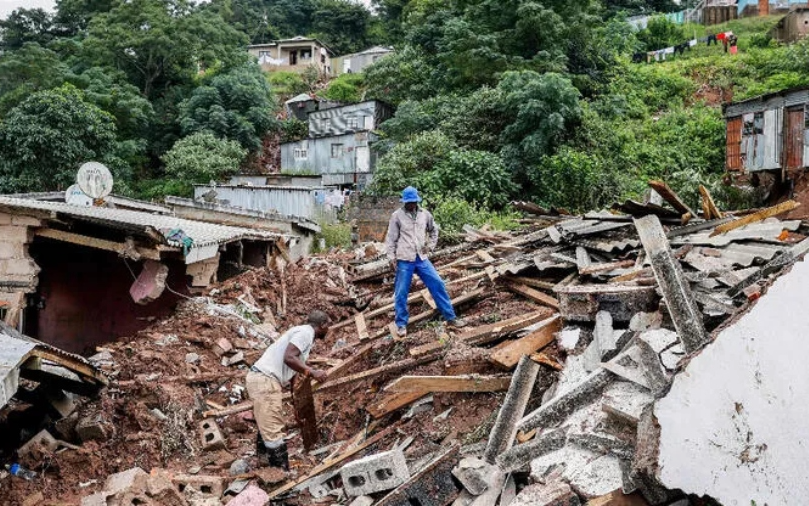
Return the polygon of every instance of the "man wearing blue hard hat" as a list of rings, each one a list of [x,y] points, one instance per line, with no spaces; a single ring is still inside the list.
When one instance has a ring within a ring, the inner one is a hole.
[[[395,283],[395,322],[397,329],[397,334],[401,337],[405,336],[409,317],[407,301],[413,274],[417,274],[426,286],[443,318],[453,327],[465,327],[466,322],[456,316],[444,283],[428,258],[428,254],[434,249],[437,243],[439,231],[431,213],[419,207],[421,199],[416,188],[409,186],[403,190],[401,201],[404,205],[391,215],[386,241],[387,255],[396,274]]]

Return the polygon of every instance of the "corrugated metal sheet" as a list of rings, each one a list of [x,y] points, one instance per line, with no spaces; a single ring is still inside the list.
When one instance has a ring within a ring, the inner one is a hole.
[[[785,166],[788,169],[797,169],[803,167],[804,135],[804,116],[805,118],[804,106],[798,106],[787,109],[786,119],[785,148],[784,152]]]
[[[217,201],[226,201],[226,205],[239,208],[265,212],[277,212],[284,215],[302,217],[310,219],[318,219],[324,207],[316,202],[315,191],[326,191],[322,188],[275,186],[217,186],[215,189]],[[210,186],[195,186],[195,199],[210,190]]]
[[[281,145],[281,165],[283,171],[301,171],[312,172],[325,175],[334,174],[350,174],[372,172],[376,162],[377,155],[370,149],[370,145],[376,140],[376,136],[368,132],[359,132],[336,136],[315,138]],[[334,184],[324,179],[323,184]],[[305,158],[300,156],[305,150]],[[365,165],[364,160],[370,162]]]
[[[742,116],[729,119],[726,126],[726,170],[733,171],[737,171],[742,169],[741,141],[742,141]]]
[[[781,148],[782,144],[781,139],[783,127],[782,113],[783,109],[771,109],[764,112],[764,117],[763,158],[761,164],[761,168],[765,170],[772,170],[781,168]]]
[[[369,131],[378,128],[379,124],[390,116],[390,109],[384,104],[377,101],[369,101],[360,103],[317,111],[309,114],[309,138],[341,135],[361,131]]]

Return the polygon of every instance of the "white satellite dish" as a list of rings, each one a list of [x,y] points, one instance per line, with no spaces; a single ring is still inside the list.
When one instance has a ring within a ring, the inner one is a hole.
[[[113,186],[113,178],[108,168],[102,164],[97,162],[87,162],[81,166],[77,174],[77,182],[82,192],[94,199],[103,199],[111,193]]]
[[[68,204],[77,206],[88,207],[93,205],[93,199],[86,195],[81,189],[78,184],[74,184],[67,189],[65,193],[65,200]]]

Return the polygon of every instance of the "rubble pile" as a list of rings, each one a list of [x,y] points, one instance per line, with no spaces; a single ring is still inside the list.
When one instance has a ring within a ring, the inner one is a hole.
[[[523,202],[514,205],[528,214],[526,229],[510,234],[466,227],[467,241],[436,252],[432,257],[458,310],[471,325],[454,332],[438,321],[435,303],[418,280],[408,298],[412,321],[405,339],[392,332],[392,274],[385,258],[375,260],[370,248],[249,271],[218,286],[202,297],[185,301],[175,315],[126,340],[103,347],[92,359],[112,380],[101,396],[49,428],[60,440],[83,444],[24,464],[41,472],[54,496],[87,505],[150,504],[212,504],[491,505],[702,505],[702,496],[777,502],[778,495],[754,495],[767,486],[746,487],[734,496],[719,476],[728,468],[728,450],[746,480],[758,470],[783,474],[786,465],[770,456],[761,416],[767,393],[748,393],[736,403],[732,383],[752,380],[768,386],[780,365],[775,357],[760,365],[748,352],[764,345],[735,326],[763,327],[744,319],[772,319],[768,291],[787,294],[780,277],[809,250],[805,222],[775,218],[784,208],[725,214],[717,209],[706,190],[701,217],[661,182],[652,185],[668,204],[627,202],[612,210],[573,217]],[[304,449],[301,433],[312,428],[296,423],[296,407],[288,406],[291,473],[261,467],[255,454],[255,425],[243,384],[247,369],[283,330],[301,322],[312,309],[325,310],[335,322],[327,338],[316,343],[309,363],[328,372],[328,381],[312,385],[317,417],[316,445]],[[699,407],[688,402],[697,396],[712,404],[711,421],[723,427],[726,448],[713,455],[711,426],[699,423]],[[13,480],[9,491],[20,503],[36,491],[37,483]],[[708,358],[717,355],[723,372],[712,375]],[[699,465],[700,452],[715,460],[715,469]],[[727,363],[736,363],[746,376],[729,370]],[[790,387],[776,390],[782,403]]]

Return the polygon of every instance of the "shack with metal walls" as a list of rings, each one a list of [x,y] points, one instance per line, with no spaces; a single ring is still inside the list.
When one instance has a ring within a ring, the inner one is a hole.
[[[802,87],[769,94],[746,100],[725,105],[724,110],[727,131],[726,144],[726,170],[730,172],[747,173],[766,171],[785,171],[802,169],[806,167],[809,160],[809,137],[807,137],[807,103],[809,103],[809,87]]]

